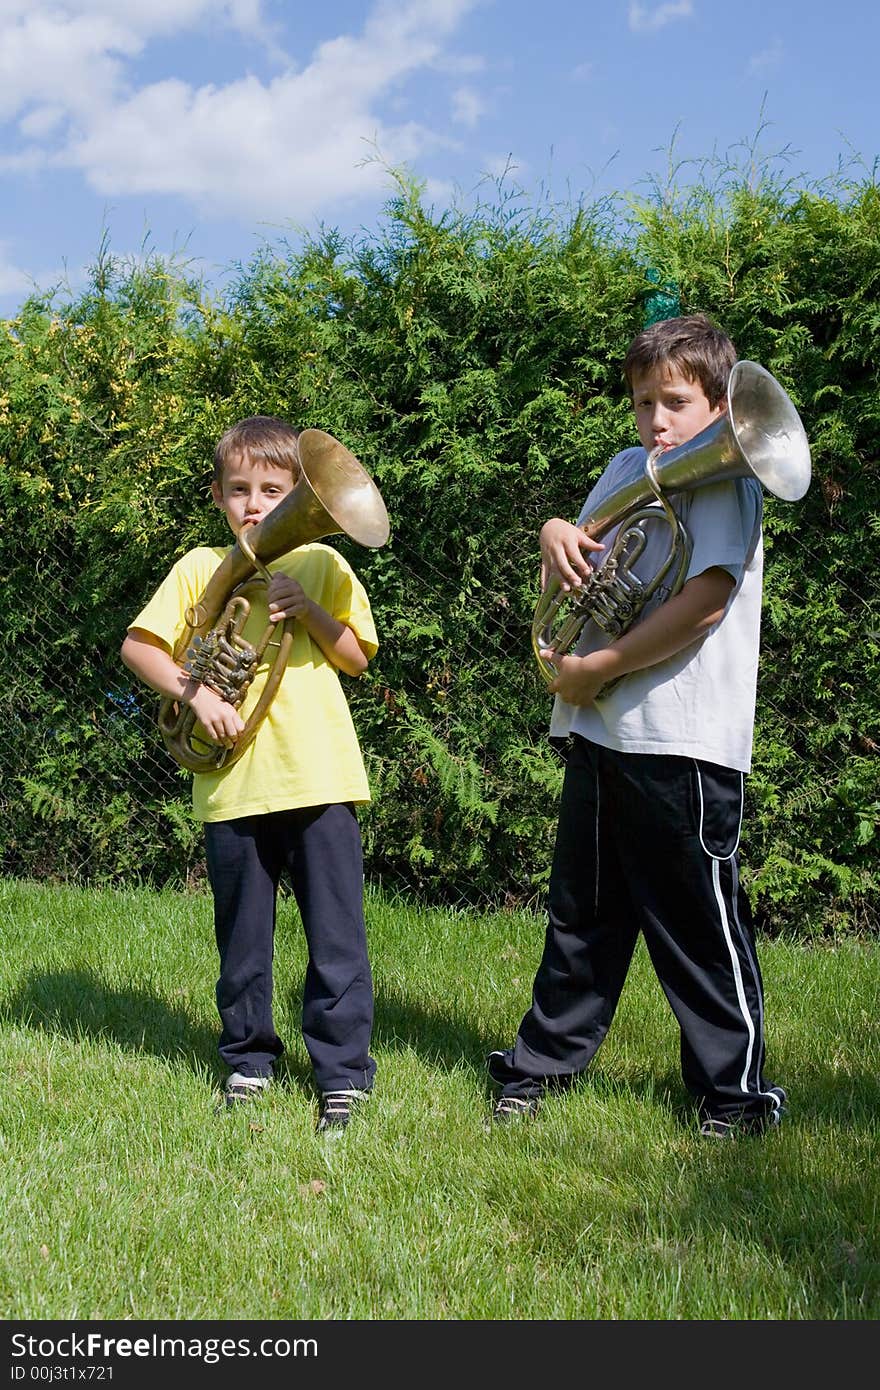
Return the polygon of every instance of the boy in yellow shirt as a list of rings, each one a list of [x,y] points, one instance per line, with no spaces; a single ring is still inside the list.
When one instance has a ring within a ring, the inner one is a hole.
[[[376,1063],[369,1054],[374,1001],[364,922],[362,844],[355,806],[370,799],[363,759],[338,672],[360,676],[379,646],[368,598],[353,570],[334,548],[312,542],[271,561],[269,586],[254,596],[242,636],[255,645],[270,621],[281,631],[285,618],[294,618],[292,646],[280,686],[246,751],[231,765],[193,775],[193,812],[203,821],[220,969],[215,995],[221,1022],[220,1057],[230,1071],[224,1087],[228,1106],[262,1095],[285,1048],[272,1023],[272,971],[277,889],[282,872],[287,870],[303,923],[309,955],[303,993],[302,1031],[322,1100],[318,1132],[341,1134],[356,1104],[371,1092]],[[122,660],[140,679],[166,699],[189,706],[209,739],[231,748],[264,686],[269,667],[261,665],[240,711],[176,663],[172,655],[186,626],[186,616],[227,552],[225,547],[198,547],[181,557],[131,624],[121,650]],[[260,521],[292,491],[300,475],[297,429],[272,416],[253,416],[229,428],[216,445],[212,497],[235,535]]]

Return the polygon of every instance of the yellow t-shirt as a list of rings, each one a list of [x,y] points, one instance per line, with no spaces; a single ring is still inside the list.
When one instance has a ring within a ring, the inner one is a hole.
[[[370,795],[360,747],[337,670],[301,625],[294,621],[293,643],[283,678],[253,741],[236,763],[217,772],[193,773],[193,808],[197,819],[215,821],[327,803],[370,801]],[[314,543],[296,548],[267,565],[270,572],[282,571],[297,580],[311,599],[352,629],[371,658],[379,647],[367,594],[346,560],[330,546]],[[153,633],[172,654],[186,626],[185,612],[198,600],[213,572],[228,552],[224,547],[199,547],[188,552],[177,563],[129,627]],[[256,647],[269,621],[265,586],[255,584],[245,595],[252,606],[240,635]],[[245,721],[258,699],[274,660],[275,646],[268,645],[239,713]]]

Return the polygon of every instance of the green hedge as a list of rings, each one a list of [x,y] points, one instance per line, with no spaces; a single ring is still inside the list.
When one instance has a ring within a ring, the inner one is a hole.
[[[815,481],[802,504],[766,503],[766,596],[758,726],[743,860],[763,927],[807,935],[876,927],[878,777],[878,533],[880,226],[877,189],[869,179],[817,192],[730,177],[724,185],[669,192],[638,204],[539,210],[508,196],[470,213],[432,211],[405,178],[374,235],[347,241],[330,231],[300,247],[265,246],[220,303],[211,301],[173,265],[121,265],[102,247],[88,291],[72,302],[29,300],[0,340],[0,476],[5,682],[11,709],[1,753],[3,866],[8,872],[164,882],[200,874],[200,837],[187,812],[187,782],[159,749],[152,699],[129,683],[116,655],[127,622],[175,556],[196,542],[224,540],[222,520],[208,505],[209,463],[217,434],[239,416],[264,411],[331,431],[355,452],[379,483],[393,523],[390,546],[372,553],[338,540],[370,591],[382,645],[365,679],[347,685],[376,797],[363,819],[369,871],[388,883],[449,901],[537,903],[546,882],[561,769],[545,738],[550,703],[530,656],[529,629],[537,595],[538,529],[548,515],[572,516],[612,453],[635,438],[618,366],[658,280],[676,287],[682,310],[706,309],[731,333],[741,355],[763,363],[794,397],[812,442]]]

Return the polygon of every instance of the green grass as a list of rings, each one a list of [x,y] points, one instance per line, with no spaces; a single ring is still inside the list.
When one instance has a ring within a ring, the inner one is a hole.
[[[790,1092],[790,1113],[781,1131],[731,1144],[700,1141],[679,1075],[677,1030],[641,947],[608,1039],[579,1087],[548,1100],[533,1124],[488,1132],[484,1054],[514,1038],[541,948],[544,923],[531,915],[436,912],[368,896],[368,925],[377,991],[375,1096],[344,1137],[327,1145],[314,1135],[316,1103],[297,1023],[305,956],[296,910],[289,897],[281,905],[276,960],[276,1022],[288,1045],[278,1085],[264,1100],[235,1112],[216,1112],[220,1081],[213,996],[216,967],[209,897],[169,893],[96,891],[0,881],[0,1164],[4,1236],[0,1281],[0,1315],[5,1319],[872,1319],[880,1316],[880,998],[880,945],[848,938],[831,949],[763,941],[770,1075]]]

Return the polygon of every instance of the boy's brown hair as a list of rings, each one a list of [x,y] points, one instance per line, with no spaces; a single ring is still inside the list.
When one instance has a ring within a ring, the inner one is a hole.
[[[297,479],[301,471],[297,443],[301,430],[276,417],[257,414],[239,421],[224,432],[214,450],[214,480],[221,484],[226,465],[239,459],[246,454],[250,462],[260,462],[287,470]]]
[[[729,374],[738,357],[733,342],[704,313],[690,315],[658,321],[638,334],[630,345],[624,360],[623,371],[631,397],[633,376],[637,373],[642,374],[667,365],[675,368],[690,381],[699,381],[711,407],[717,406],[726,396]]]

